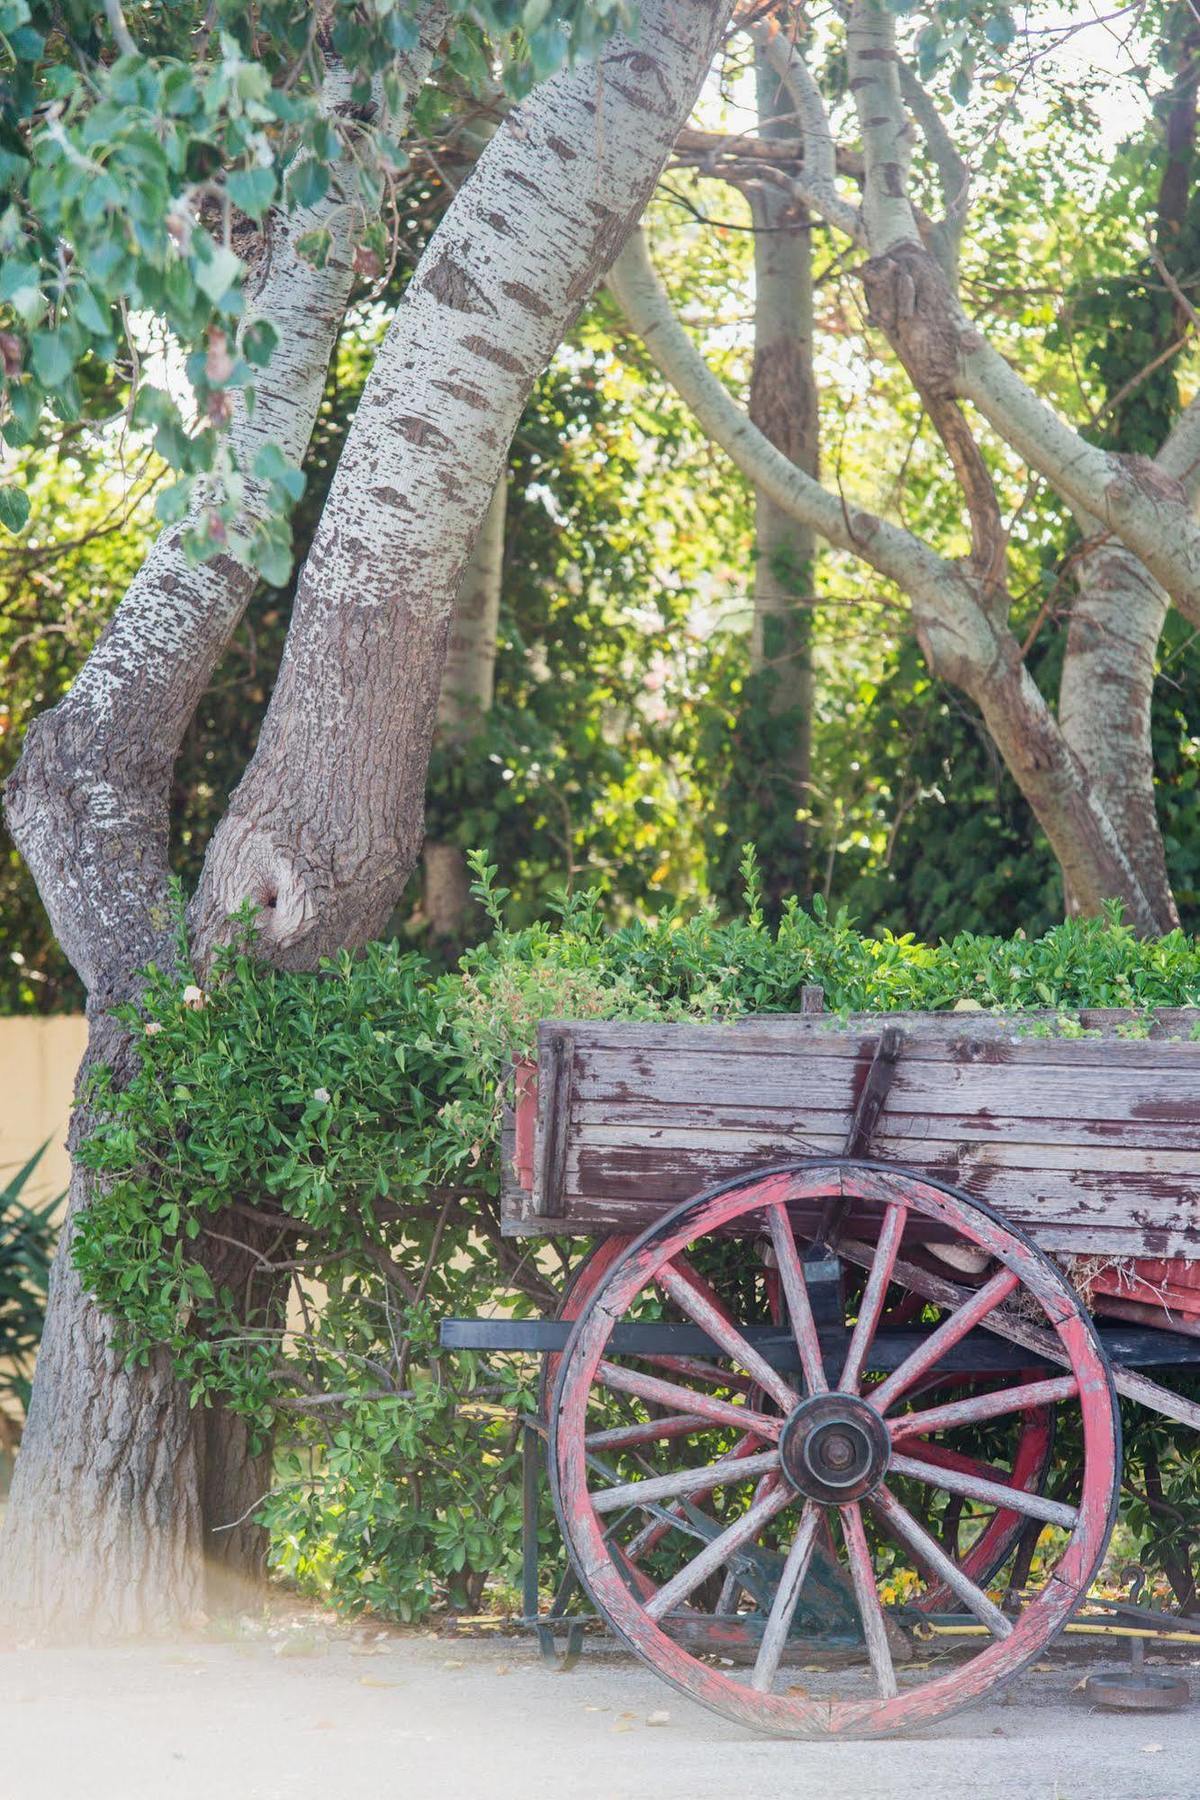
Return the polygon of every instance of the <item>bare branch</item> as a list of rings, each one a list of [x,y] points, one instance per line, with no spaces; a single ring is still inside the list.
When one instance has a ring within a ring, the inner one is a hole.
[[[936,168],[945,211],[943,217],[933,228],[932,248],[947,277],[953,281],[956,275],[960,245],[968,214],[971,171],[957,148],[934,101],[909,65],[901,60],[898,66],[900,89],[906,105],[922,131],[931,158]]]
[[[795,180],[796,195],[832,225],[860,244],[865,241],[860,210],[842,199],[836,187],[837,149],[821,93],[797,48],[789,42],[776,21],[754,26],[750,34],[786,87],[795,106],[805,142],[803,171]]]
[[[126,22],[120,0],[105,0],[104,10],[116,46],[122,55],[138,55],[138,49]]]

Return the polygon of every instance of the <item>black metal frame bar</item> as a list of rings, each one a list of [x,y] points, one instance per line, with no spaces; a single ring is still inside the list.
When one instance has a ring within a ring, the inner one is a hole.
[[[572,1322],[534,1319],[511,1320],[478,1317],[444,1319],[439,1330],[442,1349],[507,1353],[558,1354],[565,1349],[573,1327]],[[1200,1338],[1153,1327],[1135,1327],[1098,1319],[1093,1322],[1111,1362],[1129,1368],[1200,1365]],[[725,1354],[699,1326],[651,1322],[616,1324],[610,1340],[611,1353],[634,1356],[667,1354],[711,1357]],[[1040,1367],[1033,1352],[981,1330],[968,1334],[938,1365],[948,1371],[981,1375]],[[776,1368],[795,1372],[800,1366],[794,1337],[773,1325],[738,1324],[739,1333]],[[925,1333],[916,1329],[878,1333],[867,1365],[872,1372],[887,1373],[901,1364]],[[840,1366],[847,1339],[846,1331],[821,1331],[823,1354],[830,1367]]]

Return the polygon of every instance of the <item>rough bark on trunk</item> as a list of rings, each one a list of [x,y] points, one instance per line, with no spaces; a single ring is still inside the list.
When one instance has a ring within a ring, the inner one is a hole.
[[[553,77],[505,120],[439,224],[372,368],[298,590],[286,650],[255,757],[211,843],[194,915],[206,941],[247,898],[262,909],[262,939],[273,962],[308,969],[333,950],[362,943],[382,928],[419,853],[423,832],[423,796],[452,604],[533,383],[636,223],[698,92],[729,8],[715,0],[660,0],[643,8],[637,43],[618,36],[592,64]]]
[[[149,1367],[128,1372],[113,1342],[112,1327],[84,1292],[69,1251],[73,1224],[90,1199],[95,1178],[76,1163],[71,1182],[68,1215],[51,1275],[48,1309],[31,1401],[5,1517],[0,1605],[0,1641],[13,1641],[34,1629],[48,1638],[79,1635],[124,1636],[154,1631],[167,1596],[176,1622],[200,1614],[204,1604],[201,1497],[195,1433],[186,1398],[165,1355],[152,1357]],[[123,1045],[120,1029],[102,1011],[94,1014],[76,1092],[81,1092],[93,1069],[105,1062],[120,1067]],[[70,1136],[72,1151],[90,1126],[85,1104],[74,1113]]]
[[[439,696],[436,736],[449,756],[463,757],[493,704],[498,630],[503,583],[507,497],[507,472],[497,482],[455,602]],[[434,943],[451,949],[462,948],[470,902],[469,877],[464,849],[458,842],[427,839],[424,848],[423,910]]]
[[[1059,689],[1058,717],[1063,737],[1084,771],[1139,877],[1159,933],[1179,925],[1156,808],[1151,717],[1157,650],[1169,603],[1167,595],[1137,557],[1113,540],[1106,540],[1081,553],[1074,570],[1078,591],[1073,601]],[[1096,911],[1096,896],[1081,893],[1063,873],[1069,911]]]
[[[257,755],[210,850],[194,925],[201,955],[244,897],[264,906],[263,955],[286,966],[312,967],[324,951],[359,943],[382,925],[419,849],[423,787],[451,602],[529,388],[642,210],[705,75],[728,9],[723,0],[651,0],[637,42],[614,39],[596,67],[582,67],[540,89],[499,134],[436,233],[370,377],[301,583],[284,661]],[[190,571],[169,536],[67,700],[36,731],[7,796],[13,835],[27,855],[63,943],[92,991],[96,1057],[117,1053],[102,1008],[131,992],[138,966],[164,942],[166,873],[166,785],[179,740],[244,601],[240,571],[220,563]],[[124,1371],[112,1353],[106,1325],[60,1257],[29,1422],[0,1548],[0,1608],[9,1629],[112,1633],[167,1629],[195,1610],[201,1589],[201,1458],[183,1397],[165,1369]],[[306,264],[278,296],[287,313],[280,338],[323,375]],[[279,398],[303,448],[312,420],[300,430],[299,377]],[[86,1205],[89,1187],[77,1173],[72,1207]]]
[[[194,568],[183,554],[180,529],[162,532],[68,696],[34,723],[4,797],[10,831],[31,868],[60,942],[87,986],[90,1033],[80,1083],[99,1062],[119,1066],[123,1043],[107,1008],[134,995],[140,968],[172,956],[168,895],[168,801],[172,767],[186,728],[250,596],[253,577],[226,556]],[[186,1398],[162,1362],[128,1368],[112,1348],[110,1327],[81,1287],[69,1255],[73,1222],[92,1197],[92,1177],[76,1166],[52,1282],[30,1409],[0,1540],[0,1620],[7,1631],[62,1636],[135,1634],[166,1628],[194,1614],[204,1601],[204,1556],[245,1484],[237,1443],[189,1415]],[[248,312],[275,325],[279,347],[259,381],[253,415],[238,404],[230,434],[240,465],[249,466],[259,445],[272,439],[299,462],[315,422],[331,352],[352,286],[349,209],[336,183],[317,206],[270,220]],[[421,41],[405,67],[409,94],[426,79],[447,13],[437,4],[423,13]],[[251,1571],[262,1559],[262,1537],[249,1527],[221,1543],[217,1562]],[[328,228],[334,243],[324,269],[316,270],[296,253],[302,234]],[[326,80],[325,103],[334,115],[350,107],[349,81],[335,65]],[[88,1130],[86,1107],[72,1120],[72,1145]],[[263,502],[250,483],[249,510]]]

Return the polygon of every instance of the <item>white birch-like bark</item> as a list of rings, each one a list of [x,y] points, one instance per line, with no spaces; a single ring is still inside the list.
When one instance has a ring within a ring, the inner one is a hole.
[[[916,536],[837,497],[783,456],[748,418],[706,363],[675,315],[640,235],[633,237],[610,274],[609,285],[636,334],[709,436],[721,445],[748,478],[829,543],[848,552],[897,585],[911,602],[914,630],[931,670],[968,694],[979,707],[1005,761],[1046,832],[1069,887],[1094,911],[1107,896],[1122,899],[1137,930],[1156,931],[1155,909],[1112,824],[1026,668],[1018,644],[965,566],[944,559]]]
[[[865,228],[860,209],[844,199],[837,188],[837,147],[822,96],[808,66],[777,18],[754,25],[750,32],[756,46],[778,78],[784,83],[792,102],[804,144],[803,171],[794,184],[796,196],[853,241],[865,244]]]
[[[311,967],[325,954],[379,931],[420,851],[423,789],[453,599],[531,386],[633,227],[696,97],[730,8],[717,0],[656,0],[643,7],[637,42],[618,36],[590,63],[553,77],[505,120],[448,210],[424,255],[368,379],[299,588],[284,658],[256,755],[210,847],[195,913],[206,940],[246,898],[261,908],[265,952],[284,967]]]

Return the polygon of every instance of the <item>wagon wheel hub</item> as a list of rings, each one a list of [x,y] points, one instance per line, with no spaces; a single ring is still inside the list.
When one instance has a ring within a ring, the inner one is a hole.
[[[780,1439],[781,1464],[788,1479],[799,1492],[824,1504],[839,1505],[865,1497],[877,1488],[888,1468],[891,1451],[890,1436],[881,1416],[861,1397],[844,1393],[826,1393],[808,1397],[795,1408],[786,1421]]]

